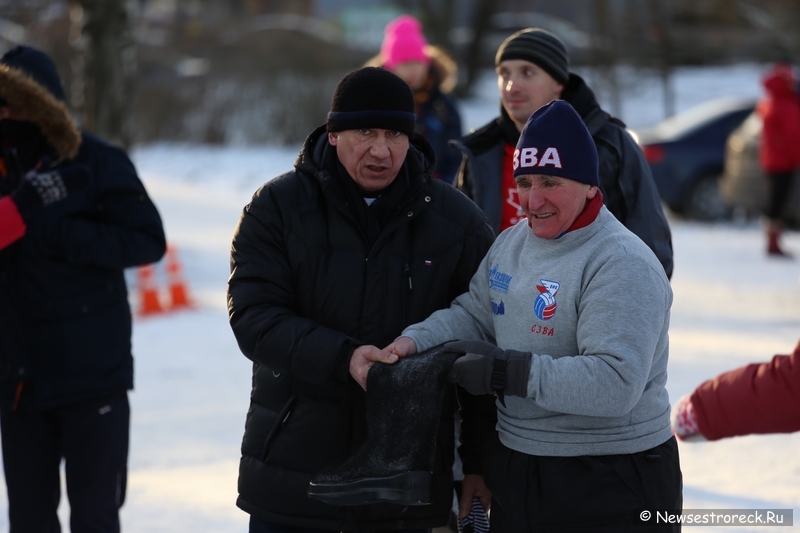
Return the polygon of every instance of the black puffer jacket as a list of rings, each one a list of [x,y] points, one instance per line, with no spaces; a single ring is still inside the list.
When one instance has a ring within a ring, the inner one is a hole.
[[[251,400],[242,447],[238,506],[263,520],[311,528],[351,531],[370,531],[403,528],[428,528],[446,524],[452,501],[454,387],[449,385],[438,439],[433,503],[429,506],[407,507],[385,504],[339,508],[306,497],[309,478],[324,468],[340,464],[365,440],[364,393],[349,375],[348,366],[353,347],[361,344],[388,345],[407,325],[423,320],[434,311],[448,306],[454,297],[467,290],[470,279],[493,240],[493,233],[479,209],[459,191],[430,177],[430,146],[417,135],[406,160],[408,188],[371,247],[351,211],[336,168],[329,168],[332,154],[323,126],[309,136],[295,164],[295,170],[266,183],[245,208],[233,238],[228,298],[231,325],[242,352],[254,362]],[[465,473],[479,473],[483,442],[494,429],[495,409],[492,397],[477,398],[464,395],[464,409],[475,413],[463,420],[461,454]]]
[[[123,151],[85,132],[77,156],[59,165],[56,170],[79,163],[91,169],[87,187],[43,210],[29,223],[25,237],[0,253],[0,357],[3,400],[9,402],[20,380],[32,388],[37,407],[48,407],[87,399],[133,387],[133,362],[131,352],[131,314],[124,274],[124,268],[158,261],[164,253],[166,244],[160,216],[147,194],[132,164]],[[10,176],[1,184],[6,195],[18,179],[9,164]]]
[[[603,193],[605,205],[617,219],[651,248],[663,266],[668,278],[673,274],[673,254],[671,234],[651,172],[642,152],[625,128],[624,124],[601,109],[592,91],[579,76],[572,74],[560,97],[576,108],[593,138],[598,152],[600,189]],[[516,144],[519,134],[504,109],[500,117],[461,139],[450,142],[464,154],[461,165],[454,184],[477,203],[484,211],[496,232],[500,227],[503,201],[502,174],[505,143]]]
[[[46,408],[84,400],[133,388],[133,361],[131,351],[131,315],[123,269],[160,260],[167,246],[160,217],[125,151],[87,133],[81,134],[61,98],[60,81],[49,58],[34,49],[21,47],[3,56],[11,64],[0,69],[0,97],[36,127],[26,122],[0,121],[0,196],[8,195],[17,188],[24,173],[32,168],[62,170],[79,164],[89,171],[86,187],[39,211],[27,223],[25,236],[0,252],[0,400],[9,407],[23,388],[32,392],[36,407]]]

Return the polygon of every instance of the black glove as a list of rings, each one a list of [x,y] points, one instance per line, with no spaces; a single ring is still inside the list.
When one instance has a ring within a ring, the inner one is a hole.
[[[466,354],[455,361],[448,376],[449,381],[456,383],[473,395],[490,394],[497,394],[501,402],[505,407],[504,394],[522,397],[526,397],[532,354],[528,352],[522,352],[514,350],[503,350],[488,342],[476,340],[448,342],[443,346],[446,351]]]
[[[25,175],[17,189],[13,191],[11,195],[23,219],[27,223],[36,212],[43,207],[64,199],[71,193],[81,189],[88,183],[89,169],[86,165],[70,165],[62,169],[43,172],[30,171]]]

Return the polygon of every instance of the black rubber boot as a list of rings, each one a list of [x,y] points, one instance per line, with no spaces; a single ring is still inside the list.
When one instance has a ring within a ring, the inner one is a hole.
[[[341,506],[360,505],[382,501],[404,505],[426,505],[431,503],[433,467],[437,437],[447,373],[460,354],[446,352],[439,346],[429,350],[402,358],[393,365],[377,363],[368,372],[366,398],[367,438],[362,446],[340,466],[322,471],[311,478],[307,496],[329,504]]]

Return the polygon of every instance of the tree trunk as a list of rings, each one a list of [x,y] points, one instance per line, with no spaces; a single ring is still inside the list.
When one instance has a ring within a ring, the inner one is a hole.
[[[672,76],[675,63],[675,57],[674,44],[671,32],[671,18],[670,0],[652,0],[651,24],[652,33],[656,44],[657,56],[657,67],[662,81],[665,118],[676,114],[674,89],[672,85]]]
[[[622,115],[620,90],[617,73],[617,41],[618,29],[614,23],[617,18],[607,0],[594,0],[593,5],[594,19],[592,57],[594,69],[601,81],[600,88],[607,96],[611,104],[611,111],[613,115],[618,117]]]
[[[130,111],[134,102],[136,67],[136,55],[131,26],[131,18],[126,8],[126,0],[80,0],[81,16],[72,18],[82,25],[81,37],[73,44],[77,49],[73,70],[84,70],[76,73],[83,80],[82,95],[73,95],[73,103],[82,102],[82,106],[76,108],[83,128],[127,149],[133,141]]]
[[[491,19],[494,14],[499,8],[500,1],[495,0],[476,0],[472,20],[471,27],[473,34],[473,38],[470,42],[466,50],[466,54],[462,61],[466,73],[464,85],[459,92],[460,95],[468,95],[473,85],[477,78],[482,66],[481,61],[482,57],[481,55],[484,37],[490,29]]]

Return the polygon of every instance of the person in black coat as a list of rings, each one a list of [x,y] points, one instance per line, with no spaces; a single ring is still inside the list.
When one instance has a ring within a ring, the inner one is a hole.
[[[571,104],[581,117],[595,142],[599,158],[600,186],[606,206],[617,219],[652,249],[670,279],[673,271],[673,254],[671,234],[651,172],[640,148],[626,130],[624,123],[601,109],[592,91],[579,76],[569,71],[569,60],[566,47],[555,35],[539,28],[529,28],[512,34],[499,46],[495,60],[501,103],[501,116],[463,138],[450,142],[463,154],[461,166],[455,180],[455,185],[477,203],[485,212],[490,223],[498,233],[524,219],[513,179],[512,158],[521,130],[534,111],[554,99],[562,99]]]
[[[453,500],[454,420],[455,386],[446,388],[437,440],[432,504],[409,507],[385,502],[342,507],[308,498],[309,481],[319,471],[342,463],[366,441],[365,386],[367,373],[375,361],[393,363],[376,347],[389,345],[405,327],[444,307],[465,290],[495,235],[478,207],[453,187],[430,176],[433,155],[429,144],[415,132],[414,100],[410,88],[400,78],[380,67],[364,67],[345,76],[336,87],[327,123],[309,134],[292,170],[261,186],[243,212],[232,240],[228,303],[231,328],[244,355],[253,361],[252,393],[242,445],[237,505],[251,515],[250,532],[317,531],[424,531],[447,524]],[[494,431],[496,415],[492,398],[475,398],[457,391],[462,410],[460,457],[464,465],[464,492],[490,500],[481,475],[482,448]]]
[[[79,132],[66,107],[61,82],[51,58],[31,47],[16,47],[0,57],[0,196],[12,195],[26,225],[23,236],[0,251],[0,426],[11,531],[60,532],[57,511],[60,490],[59,465],[64,458],[73,532],[120,532],[118,511],[124,501],[127,469],[129,414],[127,391],[133,388],[132,323],[123,269],[160,260],[167,246],[160,217],[126,153],[91,134]],[[78,177],[83,181],[80,191],[67,186]]]

